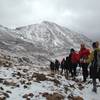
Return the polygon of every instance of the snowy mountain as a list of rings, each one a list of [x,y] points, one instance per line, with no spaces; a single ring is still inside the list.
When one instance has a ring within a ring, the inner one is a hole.
[[[0,27],[0,49],[2,49],[14,54],[15,56],[15,54],[19,56],[25,56],[31,58],[44,60],[45,59],[49,59],[56,56],[60,55],[62,56],[65,52],[65,54],[70,51],[68,50],[73,47],[77,49],[78,48],[79,48],[80,43],[84,42],[88,46],[90,46],[91,40],[90,40],[85,36],[78,33],[76,33],[66,28],[51,22],[45,21],[39,24],[35,24],[21,27],[14,29],[9,29],[5,27],[1,26]]]
[[[23,27],[17,28],[16,29],[17,35],[18,37],[23,39],[29,41],[35,45],[45,48],[47,50],[54,51],[52,52],[56,51],[63,50],[63,51],[72,47],[76,48],[80,46],[78,45],[82,42],[84,42],[88,45],[90,45],[90,40],[86,37],[77,33],[74,32],[66,28],[51,22],[45,21],[41,22],[43,23],[31,25]]]

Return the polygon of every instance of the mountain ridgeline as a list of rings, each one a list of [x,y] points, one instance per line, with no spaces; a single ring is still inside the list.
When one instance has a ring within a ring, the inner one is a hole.
[[[35,24],[21,27],[19,27],[15,29],[11,29],[1,26],[0,27],[0,49],[5,51],[7,54],[20,57],[24,56],[29,58],[32,59],[33,63],[35,60],[36,62],[43,61],[45,60],[43,59],[50,59],[58,55],[63,55],[61,54],[69,52],[69,49],[73,47],[77,49],[81,45],[79,44],[83,42],[88,46],[92,45],[91,44],[91,40],[87,38],[87,37],[83,35],[72,31],[66,28],[51,22],[45,21],[43,21],[43,22],[39,24]]]

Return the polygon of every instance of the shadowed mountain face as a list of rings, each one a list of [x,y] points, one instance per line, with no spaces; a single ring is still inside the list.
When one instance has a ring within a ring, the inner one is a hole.
[[[42,54],[42,58],[44,55],[48,57],[55,56],[59,54],[62,54],[69,51],[69,49],[73,47],[77,49],[79,48],[81,42],[82,44],[82,42],[86,43],[87,46],[90,46],[91,40],[90,40],[86,37],[85,36],[74,32],[66,28],[51,22],[43,21],[45,22],[43,22],[39,24],[35,24],[27,26],[21,27],[14,29],[9,29],[2,26],[0,26],[0,48],[6,50],[11,53],[13,53],[17,55],[22,55],[27,56],[25,55],[29,56],[29,55],[35,58],[38,56],[40,57]]]

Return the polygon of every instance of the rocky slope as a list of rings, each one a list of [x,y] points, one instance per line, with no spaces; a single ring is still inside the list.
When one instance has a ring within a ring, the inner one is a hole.
[[[86,83],[83,83],[82,80],[82,75],[79,73],[77,77],[74,80],[73,78],[69,76],[69,77],[67,80],[64,74],[62,75],[61,75],[57,73],[53,74],[50,73],[49,69],[46,69],[42,70],[38,68],[36,66],[30,67],[32,66],[15,66],[13,67],[0,67],[0,100],[100,100],[100,94],[99,96],[100,90],[99,86],[98,88],[98,92],[96,93],[92,92],[92,81],[89,79],[88,78]],[[100,86],[99,82],[96,83]]]

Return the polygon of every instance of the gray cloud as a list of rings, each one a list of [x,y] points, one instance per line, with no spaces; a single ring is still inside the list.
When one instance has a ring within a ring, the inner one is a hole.
[[[8,27],[18,27],[24,25],[32,24],[37,23],[44,20],[52,21],[67,27],[71,29],[76,31],[85,33],[87,36],[91,36],[91,38],[94,34],[95,32],[95,38],[97,34],[97,37],[100,36],[99,31],[100,33],[100,27],[99,29],[100,23],[100,10],[99,12],[100,6],[100,0],[0,0],[0,24],[1,24]]]

